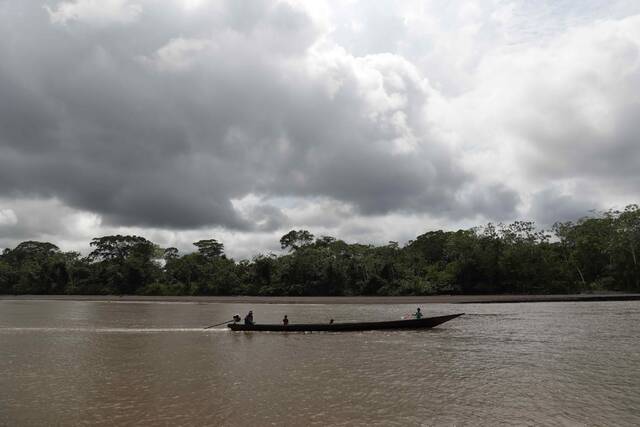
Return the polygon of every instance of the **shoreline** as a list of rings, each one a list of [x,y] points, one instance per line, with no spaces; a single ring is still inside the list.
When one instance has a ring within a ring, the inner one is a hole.
[[[451,295],[417,296],[331,296],[306,297],[286,296],[273,297],[261,296],[170,296],[102,295],[0,295],[0,301],[66,301],[142,303],[151,302],[178,303],[199,303],[203,304],[224,303],[271,304],[438,304],[484,304],[509,303],[562,302],[626,301],[633,301],[640,300],[640,294],[614,293],[605,294],[534,295]]]

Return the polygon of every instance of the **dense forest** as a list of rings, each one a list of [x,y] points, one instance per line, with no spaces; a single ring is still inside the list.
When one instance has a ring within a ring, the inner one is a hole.
[[[165,295],[406,295],[488,293],[572,293],[610,290],[640,292],[640,269],[638,265],[638,251],[640,247],[640,206],[631,204],[622,211],[611,210],[570,222],[556,223],[550,231],[537,230],[534,223],[519,221],[509,224],[493,224],[459,231],[428,231],[401,247],[395,242],[380,246],[347,243],[330,236],[316,237],[306,230],[292,230],[280,239],[283,255],[257,255],[251,260],[235,261],[225,255],[223,244],[214,239],[196,241],[193,253],[182,254],[175,248],[162,248],[143,237],[117,235],[94,238],[91,242],[91,252],[86,256],[73,252],[62,252],[56,245],[47,242],[25,241],[10,249],[5,249],[0,257],[0,294],[120,294]]]

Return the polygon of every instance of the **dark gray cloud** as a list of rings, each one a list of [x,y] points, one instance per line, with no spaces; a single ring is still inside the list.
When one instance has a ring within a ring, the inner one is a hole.
[[[82,237],[126,228],[132,232],[152,232],[163,242],[188,246],[197,233],[221,233],[243,245],[242,255],[253,249],[250,235],[266,241],[293,227],[318,227],[318,232],[379,241],[408,239],[428,224],[440,227],[532,217],[542,223],[573,217],[597,199],[634,202],[638,195],[640,153],[637,149],[640,80],[636,53],[640,50],[639,16],[624,18],[639,7],[619,0],[614,14],[601,12],[608,3],[592,0],[588,18],[577,16],[576,7],[545,8],[541,19],[550,26],[523,23],[521,13],[540,8],[528,2],[452,4],[442,8],[423,3],[372,5],[368,2],[341,8],[316,2],[252,1],[202,2],[133,0],[86,0],[33,2],[6,0],[0,2],[0,186],[2,232],[7,236],[47,236],[38,223],[48,212],[64,217],[96,214],[100,220],[83,229]],[[73,233],[59,222],[41,221],[42,227]],[[188,237],[177,238],[171,230],[183,230]],[[30,200],[31,219],[21,200]],[[581,181],[580,190],[563,185]],[[611,19],[592,24],[595,15]],[[545,33],[531,36],[531,27]],[[8,209],[18,212],[16,224]]]
[[[602,208],[598,202],[593,200],[589,195],[584,195],[581,191],[579,196],[563,193],[557,188],[548,188],[533,195],[531,202],[531,208],[530,212],[533,220],[537,222],[538,226],[549,229],[556,222],[574,221],[580,218],[591,215]],[[583,188],[582,190],[588,190]]]
[[[170,7],[161,15],[142,16],[140,22],[113,28],[97,27],[72,20],[63,25],[50,23],[46,10],[34,3],[20,5],[8,2],[0,19],[8,21],[22,15],[36,30],[18,35],[10,25],[6,26],[0,55],[6,59],[0,77],[0,95],[4,100],[2,110],[0,181],[4,193],[46,197],[56,196],[72,206],[103,214],[108,221],[121,224],[184,227],[218,224],[236,228],[249,227],[232,208],[229,198],[249,191],[252,179],[251,155],[234,146],[225,138],[236,120],[252,121],[242,104],[254,105],[251,85],[259,87],[250,74],[261,71],[250,62],[252,52],[240,52],[236,65],[244,76],[219,66],[231,53],[235,39],[223,47],[231,51],[212,55],[193,73],[178,75],[163,72],[138,60],[142,54],[151,55],[180,32],[173,24],[147,31],[149,24],[167,24],[173,12]],[[296,28],[295,16],[278,6],[261,13],[271,17],[282,13]],[[293,37],[282,46],[289,51],[301,38]],[[271,68],[263,64],[261,68],[273,75]],[[243,22],[242,30],[251,31]]]
[[[279,2],[227,2],[201,6],[196,13],[185,11],[177,1],[155,8],[148,2],[111,2],[102,10],[81,2],[63,4],[51,1],[46,9],[34,2],[5,2],[2,6],[0,40],[0,95],[3,99],[0,138],[0,186],[3,195],[18,194],[31,197],[57,197],[69,206],[101,214],[109,224],[181,228],[215,225],[246,230],[256,225],[233,208],[231,201],[255,192],[265,196],[328,197],[355,205],[363,215],[398,211],[464,214],[465,205],[452,196],[472,178],[456,161],[455,153],[429,131],[425,121],[431,88],[412,64],[392,55],[356,58],[335,47],[316,47],[322,31],[302,9]],[[272,208],[262,227],[274,227],[286,220]],[[21,17],[34,31],[23,32],[8,23]],[[484,210],[482,202],[472,208]]]

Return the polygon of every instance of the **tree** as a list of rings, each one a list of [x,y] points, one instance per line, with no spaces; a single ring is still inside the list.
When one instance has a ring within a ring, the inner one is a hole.
[[[481,251],[475,228],[468,230],[459,230],[449,236],[445,250],[446,270],[448,275],[452,275],[454,283],[458,289],[464,293],[475,293],[483,290],[478,287],[485,282],[481,272],[478,257]]]
[[[4,258],[14,263],[19,264],[27,260],[32,260],[36,259],[41,261],[55,254],[60,253],[60,249],[55,245],[48,242],[27,241],[19,243],[13,250],[5,250]]]
[[[640,290],[640,265],[639,261],[640,243],[640,207],[637,205],[628,205],[623,212],[615,211],[609,211],[604,215],[612,221],[612,231],[609,248],[609,252],[612,272],[616,280],[624,289],[636,291]]]
[[[157,245],[140,236],[128,236],[117,235],[94,238],[90,245],[95,248],[88,256],[88,260],[94,263],[92,267],[92,273],[94,285],[99,283],[102,287],[104,293],[134,294],[140,289],[160,279],[162,272],[156,260],[161,256],[160,251]]]
[[[224,255],[224,245],[216,240],[214,239],[209,239],[207,240],[201,240],[193,243],[198,249],[198,253],[202,255],[205,258],[209,260],[221,257]]]
[[[607,272],[610,268],[611,258],[610,250],[613,219],[609,217],[589,217],[580,219],[575,223],[571,222],[559,223],[554,224],[553,229],[560,242],[566,263],[574,269],[584,289],[608,276]]]
[[[416,256],[416,260],[419,260],[428,264],[433,264],[443,259],[446,244],[449,234],[439,230],[437,231],[431,231],[419,236],[414,240],[409,242],[407,248],[407,252],[415,252]]]
[[[152,251],[155,246],[153,243],[142,237],[133,235],[112,235],[92,239],[90,246],[95,248],[88,256],[89,260],[94,261],[102,260],[105,261],[115,261],[122,262],[135,250],[143,250]]]
[[[65,263],[59,248],[50,242],[26,241],[19,244],[13,250],[5,250],[2,256],[2,261],[6,263],[1,274],[4,278],[5,284],[1,287],[6,288],[12,287],[11,291],[17,293],[41,294],[56,293],[61,293],[66,285],[68,280]]]
[[[16,273],[14,269],[5,261],[0,257],[0,294],[9,294],[14,293],[14,284],[16,281]]]
[[[292,230],[280,238],[281,249],[289,249],[290,251],[294,251],[302,247],[309,245],[313,242],[314,236],[309,231],[305,230]]]
[[[173,247],[170,247],[163,250],[163,259],[166,261],[177,259],[179,256],[179,252],[177,248]]]
[[[419,295],[448,292],[478,293],[484,292],[554,293],[587,290],[640,290],[640,206],[631,204],[622,211],[610,210],[573,222],[557,223],[554,227],[557,239],[553,239],[544,231],[538,230],[533,222],[520,221],[455,231],[428,231],[402,247],[396,241],[380,246],[347,243],[330,236],[316,238],[307,230],[292,230],[280,238],[280,245],[289,252],[278,257],[272,254],[238,262],[225,256],[223,244],[214,239],[196,241],[197,252],[181,255],[176,248],[161,249],[155,244],[140,236],[105,236],[92,239],[90,254],[85,258],[74,252],[63,252],[51,242],[24,241],[12,249],[4,249],[0,256],[0,293],[135,294],[176,295],[180,294],[201,295],[257,294],[262,295]]]
[[[330,246],[336,242],[336,238],[329,236],[322,236],[318,238],[317,238],[315,242],[317,246],[325,247],[329,247]],[[282,243],[282,238],[281,240],[281,245]]]

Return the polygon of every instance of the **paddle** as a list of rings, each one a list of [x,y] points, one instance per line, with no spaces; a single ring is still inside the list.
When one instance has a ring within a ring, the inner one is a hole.
[[[222,325],[228,323],[233,322],[233,318],[232,320],[227,321],[219,323],[220,324],[217,324],[205,327],[204,329],[208,329],[213,327]]]

